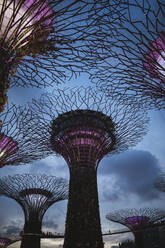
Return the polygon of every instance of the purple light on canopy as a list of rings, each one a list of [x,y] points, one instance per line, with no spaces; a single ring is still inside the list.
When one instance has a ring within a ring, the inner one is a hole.
[[[131,227],[137,228],[144,225],[148,224],[148,223],[150,219],[149,217],[145,216],[132,216],[134,217],[129,217],[125,219],[126,223],[130,225],[131,225]]]
[[[144,65],[146,69],[149,73],[151,77],[155,78],[160,80],[165,77],[165,32],[162,32],[160,36],[151,44],[151,47],[145,57],[145,61]]]
[[[80,127],[80,129],[73,132],[71,132],[66,135],[62,137],[62,143],[65,144],[65,142],[69,141],[70,146],[77,146],[77,145],[85,147],[86,146],[93,146],[91,147],[101,149],[102,147],[103,142],[105,141],[105,137],[96,130],[96,131],[89,130],[89,127]]]
[[[24,5],[25,7],[25,9],[27,9],[33,5],[36,4],[38,4],[38,7],[34,9],[34,13],[31,15],[34,16],[35,20],[39,21],[41,18],[50,16],[52,14],[52,10],[49,4],[49,1],[47,0],[43,1],[39,0],[26,0]],[[47,27],[50,27],[52,23],[51,16],[50,18],[46,18],[46,20],[43,20],[42,23],[44,25]]]
[[[0,238],[0,247],[5,247],[10,243],[10,239],[6,238]]]
[[[72,166],[75,164],[80,166],[85,165],[96,166],[103,156],[109,152],[109,149],[111,149],[115,141],[113,133],[113,124],[110,118],[103,114],[99,112],[87,110],[77,110],[73,111],[67,112],[62,115],[60,115],[57,119],[53,120],[52,127],[52,133],[51,140],[52,148],[58,153],[62,155],[67,162],[68,165]]]
[[[14,141],[13,140],[13,139],[9,137],[4,135],[5,134],[0,134],[0,163],[8,156],[9,156],[17,151],[18,149],[17,143]]]
[[[52,22],[51,18],[52,10],[49,4],[48,0],[44,1],[40,0],[21,0],[11,1],[7,0],[4,9],[4,0],[0,0],[0,8],[1,16],[3,11],[3,17],[1,21],[0,28],[0,38],[3,39],[11,45],[15,47],[19,47],[23,46],[31,40],[32,40],[36,37],[35,35],[36,31],[40,31],[40,35],[39,39],[41,40],[46,39],[52,28]],[[12,19],[12,24],[10,23]]]

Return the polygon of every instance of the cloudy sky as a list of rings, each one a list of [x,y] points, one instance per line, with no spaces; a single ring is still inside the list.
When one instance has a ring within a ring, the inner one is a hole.
[[[157,207],[164,208],[165,194],[158,191],[153,187],[153,183],[161,171],[165,171],[165,150],[164,146],[165,142],[165,134],[164,130],[165,120],[165,110],[158,111],[154,111],[150,112],[151,119],[148,133],[137,146],[125,152],[109,157],[105,157],[100,163],[98,170],[98,185],[102,231],[104,233],[110,230],[112,231],[124,228],[124,226],[107,221],[105,215],[110,212],[122,208]],[[0,176],[28,173],[45,173],[48,175],[62,176],[69,180],[69,174],[67,165],[63,158],[59,157],[49,157],[47,159],[22,166],[7,166],[0,169]],[[23,228],[24,220],[22,209],[14,200],[3,197],[0,197],[0,234],[6,236],[17,236]],[[49,208],[44,217],[43,222],[43,231],[47,231],[64,233],[67,201],[63,201],[55,204]],[[52,88],[41,89],[30,89],[14,88],[9,90],[8,94],[10,101],[19,104],[24,104],[32,99],[32,97],[39,97],[42,92],[48,91],[52,91]],[[124,234],[122,235],[114,235],[105,238],[106,245],[105,248],[109,247],[128,237],[133,238],[133,234]],[[66,86],[74,86],[79,85],[87,86],[91,84],[87,76],[83,74],[80,78],[74,79],[70,82],[66,82]],[[42,240],[42,248],[58,247],[63,242],[51,239],[49,240]],[[14,248],[18,248],[20,244],[18,243],[9,246]]]
[[[153,188],[153,183],[155,179],[164,168],[165,154],[164,149],[165,131],[164,133],[165,111],[152,111],[148,134],[143,139],[137,146],[130,150],[110,157],[105,157],[100,163],[98,171],[98,185],[100,205],[100,213],[103,233],[110,230],[112,231],[124,228],[124,226],[107,221],[105,215],[110,212],[118,209],[132,207],[157,207],[164,208],[165,194],[159,192]],[[57,157],[49,157],[47,159],[23,166],[6,166],[1,169],[1,176],[25,173],[45,173],[49,175],[62,176],[69,180],[69,174],[67,165],[63,158]],[[18,235],[20,231],[23,227],[24,219],[23,213],[20,206],[13,200],[1,196],[0,201],[1,210],[0,213],[0,233],[7,236],[14,235]],[[67,201],[63,201],[55,204],[49,208],[44,217],[43,224],[43,231],[64,232]],[[39,90],[35,89],[26,89],[17,88],[9,90],[9,99],[18,104],[29,101],[33,97],[39,97],[40,94],[45,91],[50,91],[50,89]],[[108,248],[111,244],[116,244],[120,241],[128,237],[133,238],[132,234],[125,234],[121,235],[115,235],[104,238]],[[42,247],[54,247],[55,243],[58,246],[62,240],[57,241],[53,240],[42,240]],[[84,85],[88,85],[91,83],[87,79],[87,77],[81,77],[78,81],[78,83]],[[70,86],[76,86],[77,80],[74,80],[70,83],[69,81]],[[19,243],[15,243],[9,247],[19,247]]]

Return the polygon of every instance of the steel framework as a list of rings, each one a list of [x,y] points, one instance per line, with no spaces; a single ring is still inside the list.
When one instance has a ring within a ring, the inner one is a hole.
[[[58,178],[54,176],[50,176],[37,174],[26,174],[20,175],[19,174],[12,176],[7,176],[0,179],[0,195],[2,195],[13,199],[18,202],[22,208],[25,218],[24,230],[23,233],[28,234],[40,234],[42,226],[42,220],[45,213],[48,208],[56,202],[67,199],[68,185],[65,179],[61,178]],[[40,247],[40,238],[35,237],[33,238],[25,235],[22,239],[21,248],[27,248],[31,247],[34,248]]]
[[[25,130],[24,126],[27,122],[30,123],[30,121],[28,118],[29,115],[27,110],[18,106],[17,108],[15,105],[8,105],[7,104],[6,109],[2,114],[1,112],[0,133],[0,168],[7,165],[15,165],[27,163],[34,160],[43,158],[44,154],[46,156],[51,153],[45,153],[41,147],[37,150],[33,143],[34,138],[32,134],[30,128]],[[36,140],[38,138],[36,137],[35,137]]]
[[[7,238],[3,237],[0,237],[0,246],[1,248],[5,248],[10,244],[11,240]]]
[[[88,247],[92,248],[103,247],[100,222],[98,198],[97,185],[97,168],[100,161],[105,155],[119,152],[124,150],[131,146],[135,145],[141,138],[145,134],[148,120],[144,111],[140,111],[138,104],[132,105],[124,104],[122,98],[118,97],[115,98],[111,97],[107,98],[90,87],[86,88],[80,86],[79,88],[59,90],[49,94],[43,94],[39,101],[34,100],[30,106],[32,113],[32,118],[34,128],[38,123],[38,128],[34,130],[33,134],[40,138],[39,143],[36,143],[36,147],[39,146],[45,147],[45,150],[63,156],[67,163],[70,171],[70,184],[68,208],[64,244],[64,248]]]
[[[38,87],[55,84],[58,84],[66,79],[77,75],[83,71],[88,72],[90,66],[94,67],[101,58],[101,48],[97,53],[96,44],[100,43],[100,48],[102,47],[101,42],[104,38],[104,33],[100,32],[102,28],[99,24],[99,20],[102,16],[110,12],[111,16],[111,22],[115,21],[116,16],[121,15],[121,9],[117,14],[116,7],[120,2],[115,0],[110,3],[106,0],[96,1],[98,0],[69,0],[71,1],[63,0],[0,0],[0,47],[1,55],[0,62],[1,66],[0,71],[0,112],[2,112],[7,101],[7,89],[11,86],[34,86]]]
[[[135,242],[137,246],[137,248],[143,248],[145,247],[144,242],[145,229],[153,225],[154,223],[155,222],[160,220],[164,218],[165,214],[165,211],[155,208],[144,208],[136,209],[132,208],[134,209],[123,209],[112,212],[114,213],[109,213],[106,217],[108,220],[119,223],[128,227],[133,233],[135,238]]]
[[[124,20],[121,22],[117,21],[115,25],[111,25],[110,20],[103,18],[102,21],[104,22],[107,33],[107,38],[106,38],[103,46],[107,55],[107,59],[104,60],[103,66],[97,69],[92,76],[93,82],[97,83],[98,87],[107,94],[121,94],[125,93],[126,97],[135,96],[141,101],[142,100],[148,102],[148,107],[165,108],[165,30],[165,4],[163,0],[121,0],[121,4],[125,10]],[[117,33],[116,38],[113,39],[114,44],[112,47],[112,40],[108,34],[108,29],[110,33],[114,29]]]

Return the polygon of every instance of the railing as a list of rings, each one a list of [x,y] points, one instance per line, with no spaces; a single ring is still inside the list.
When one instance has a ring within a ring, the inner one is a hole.
[[[39,234],[27,233],[23,233],[19,234],[23,237],[26,236],[30,236],[43,238],[47,239],[48,238],[64,238],[64,234],[62,233],[54,233],[56,234],[50,233],[44,233],[44,232]],[[130,232],[132,232],[131,230],[127,229],[119,229],[121,230],[108,231],[102,234],[104,236],[119,234]],[[153,228],[164,226],[165,228],[165,223],[158,223],[156,224],[155,224],[144,229],[144,228],[142,229],[140,229],[133,231],[136,232],[150,230]]]

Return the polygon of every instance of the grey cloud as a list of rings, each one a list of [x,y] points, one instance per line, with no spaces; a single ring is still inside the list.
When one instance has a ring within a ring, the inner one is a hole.
[[[150,152],[138,150],[131,150],[121,154],[111,157],[113,158],[105,159],[102,163],[102,165],[99,171],[99,174],[104,177],[107,177],[110,181],[112,175],[115,179],[111,187],[110,192],[107,185],[106,188],[108,190],[104,190],[104,198],[110,200],[118,200],[124,197],[129,197],[133,195],[137,196],[140,200],[146,201],[150,201],[154,199],[159,198],[159,192],[154,188],[153,184],[156,178],[159,174],[161,170],[159,163],[156,157],[151,154]]]
[[[17,219],[15,220],[11,220],[8,225],[4,225],[0,227],[0,233],[5,236],[9,237],[9,238],[13,236],[19,236],[20,231],[23,229],[23,223],[21,219]]]
[[[43,222],[43,228],[50,228],[56,230],[58,227],[58,225],[55,220],[51,218],[51,219],[47,217]]]
[[[10,225],[11,226],[6,226],[4,227],[5,233],[6,235],[11,236],[15,235],[19,235],[19,234],[22,229],[21,228],[16,226]]]
[[[34,162],[29,168],[29,173],[45,173],[49,175],[55,176],[68,178],[69,172],[68,165],[67,167],[66,163],[63,158],[54,156],[51,156],[47,158],[39,161]]]

